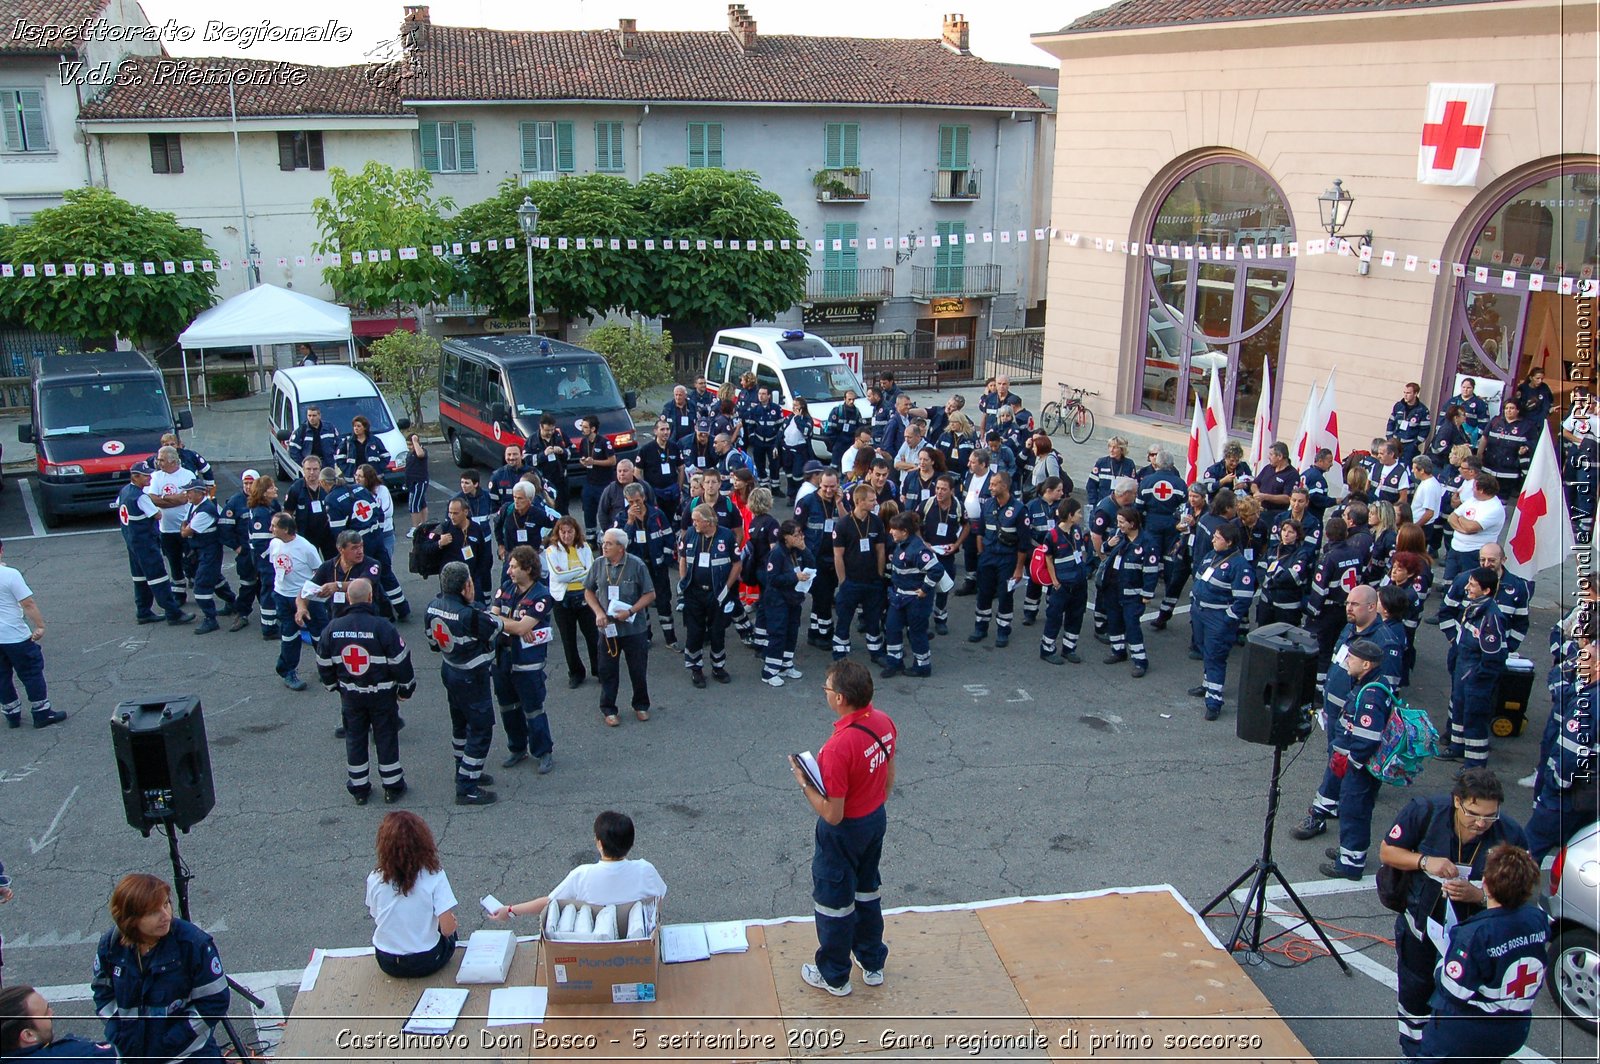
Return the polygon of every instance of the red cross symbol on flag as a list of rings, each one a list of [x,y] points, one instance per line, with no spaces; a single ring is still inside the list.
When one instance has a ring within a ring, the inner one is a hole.
[[[1157,482],[1152,489],[1152,492],[1160,501],[1165,502],[1171,498],[1174,494],[1175,490],[1169,482],[1163,480]]]
[[[1530,494],[1525,492],[1517,501],[1517,527],[1507,543],[1513,557],[1519,563],[1526,563],[1533,558],[1536,542],[1536,527],[1540,518],[1546,514],[1549,508],[1544,490],[1540,489]]]
[[[1481,125],[1470,125],[1465,122],[1467,102],[1463,100],[1450,100],[1445,105],[1443,120],[1438,123],[1428,123],[1423,126],[1422,142],[1424,146],[1436,148],[1432,168],[1447,171],[1455,168],[1457,153],[1464,149],[1481,149],[1485,128]]]
[[[354,515],[357,520],[364,523],[370,519],[372,515],[372,505],[364,501],[359,501],[355,504],[354,511]]]
[[[341,655],[341,660],[347,671],[352,676],[360,676],[366,672],[370,664],[370,657],[359,645],[349,645]]]
[[[450,629],[441,618],[440,619],[435,621],[430,631],[431,636],[435,644],[443,651],[447,652],[451,650],[453,639]]]
[[[1360,582],[1358,574],[1354,567],[1345,571],[1340,579],[1340,583],[1347,593],[1354,590],[1358,586]]]
[[[1514,969],[1505,985],[1506,992],[1512,997],[1523,998],[1536,994],[1543,972],[1543,965],[1531,960],[1522,960]]]
[[[1421,183],[1460,186],[1475,186],[1484,145],[1494,90],[1494,84],[1447,84],[1435,83],[1430,85],[1418,151],[1417,180]]]

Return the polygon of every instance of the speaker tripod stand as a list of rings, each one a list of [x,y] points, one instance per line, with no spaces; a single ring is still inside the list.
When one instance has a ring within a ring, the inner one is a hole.
[[[169,857],[172,865],[173,878],[180,918],[191,922],[188,886],[194,877],[181,856],[178,845],[176,826],[170,818],[161,823],[168,840]],[[225,1015],[221,1019],[221,1023],[234,1047],[238,1059],[243,1061],[257,1058],[249,1052],[242,1037],[229,1016]],[[265,1002],[230,976],[225,976],[228,986],[256,1008],[264,1008]]]
[[[1283,875],[1273,857],[1273,835],[1281,793],[1280,780],[1284,745],[1275,745],[1261,856],[1201,910],[1202,918],[1214,912],[1247,880],[1251,881],[1234,929],[1224,945],[1230,953],[1237,952],[1243,943],[1252,952],[1260,953],[1263,942],[1262,935],[1269,881],[1276,880],[1301,916],[1315,931],[1322,943],[1347,976],[1352,974],[1351,969]],[[1244,939],[1247,923],[1251,927],[1249,940]]]

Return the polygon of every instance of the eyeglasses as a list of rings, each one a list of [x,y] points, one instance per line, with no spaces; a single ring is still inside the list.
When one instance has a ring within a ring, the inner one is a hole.
[[[1501,817],[1499,813],[1485,814],[1481,814],[1468,810],[1463,807],[1458,807],[1464,819],[1480,823],[1488,824],[1492,824],[1498,821]]]

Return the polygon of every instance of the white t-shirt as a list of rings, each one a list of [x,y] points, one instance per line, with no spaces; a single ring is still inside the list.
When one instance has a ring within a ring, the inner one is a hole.
[[[1417,481],[1411,503],[1412,513],[1419,519],[1424,511],[1431,511],[1433,516],[1428,525],[1438,520],[1444,493],[1443,485],[1436,476],[1431,476],[1426,479]]]
[[[1574,413],[1564,420],[1561,427],[1563,431],[1573,433],[1581,439],[1600,439],[1600,414],[1581,414]]]
[[[1482,527],[1479,533],[1468,534],[1457,531],[1452,534],[1451,549],[1464,552],[1469,551],[1476,552],[1486,545],[1498,542],[1505,515],[1504,506],[1497,497],[1492,496],[1485,500],[1464,498],[1454,513],[1465,519],[1479,523]]]
[[[560,902],[577,901],[583,904],[597,906],[614,905],[623,906],[649,898],[666,896],[667,888],[654,866],[646,860],[623,860],[619,861],[603,861],[575,867],[548,896]]]
[[[0,564],[0,643],[21,643],[31,639],[32,631],[21,609],[20,603],[34,595],[17,569]]]
[[[279,595],[295,597],[307,582],[311,580],[322,559],[316,548],[303,536],[297,536],[287,543],[274,537],[267,552],[275,573],[274,588]]]
[[[145,493],[157,498],[169,494],[182,497],[183,490],[194,477],[192,472],[180,466],[176,471],[169,473],[157,468],[152,475]],[[160,509],[160,532],[175,534],[181,532],[183,522],[190,513],[191,507],[186,503],[178,506],[168,507]]]
[[[380,482],[377,487],[372,493],[380,511],[381,517],[379,525],[382,532],[393,532],[393,521],[394,505],[392,495],[388,488]]]
[[[372,939],[373,947],[384,952],[403,956],[431,951],[437,944],[440,936],[438,917],[456,907],[457,902],[443,870],[436,872],[422,871],[408,894],[402,895],[374,869],[367,878],[366,904],[376,925]]]

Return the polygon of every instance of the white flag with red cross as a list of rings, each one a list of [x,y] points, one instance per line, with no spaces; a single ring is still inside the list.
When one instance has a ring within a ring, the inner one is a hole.
[[[1212,463],[1221,459],[1229,437],[1218,371],[1213,369],[1211,375],[1207,401],[1204,416],[1204,424],[1210,439],[1211,450],[1215,456]],[[1202,466],[1201,473],[1206,469]]]
[[[1246,458],[1252,469],[1258,472],[1268,466],[1270,448],[1276,440],[1272,417],[1272,393],[1269,367],[1264,363],[1263,367],[1261,391],[1258,400],[1258,405],[1253,427],[1251,444]]]
[[[1205,408],[1195,403],[1188,444],[1185,474],[1185,483],[1191,485],[1199,481],[1207,469],[1221,457],[1212,447],[1210,437],[1206,427]]]
[[[1505,565],[1508,570],[1529,581],[1545,569],[1562,564],[1573,544],[1573,534],[1554,446],[1549,429],[1546,425],[1541,427],[1541,435],[1509,524],[1509,533],[1505,546]]]
[[[1419,183],[1454,186],[1476,186],[1495,84],[1431,83],[1418,154],[1418,179]]]
[[[1292,460],[1297,467],[1303,470],[1314,461],[1316,448],[1313,420],[1319,405],[1320,386],[1313,381],[1295,442],[1291,450]]]

